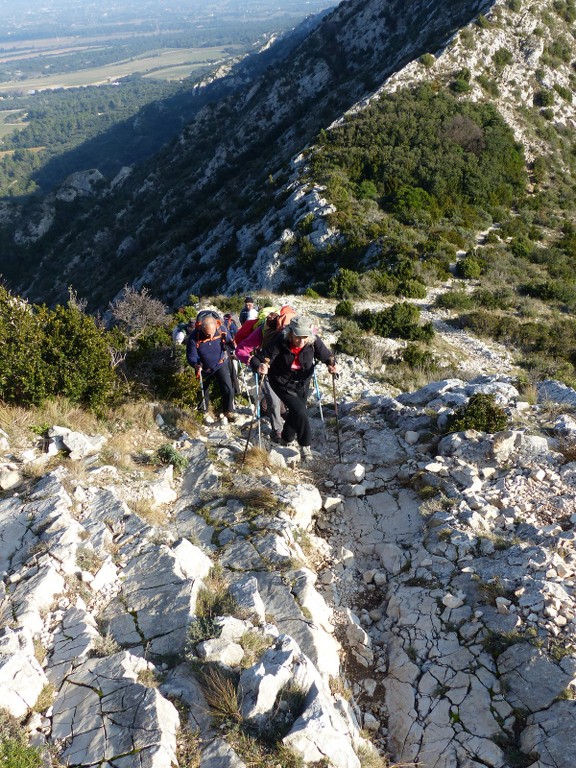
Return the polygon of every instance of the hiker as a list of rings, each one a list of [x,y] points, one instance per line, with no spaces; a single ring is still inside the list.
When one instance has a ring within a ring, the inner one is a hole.
[[[228,331],[221,328],[218,316],[214,313],[209,313],[198,319],[195,327],[188,337],[186,352],[188,362],[195,368],[196,374],[202,381],[202,396],[206,412],[208,411],[210,382],[215,379],[218,383],[222,398],[223,413],[229,421],[235,421],[234,406],[234,387],[231,377],[229,362],[229,354],[233,347],[232,339]]]
[[[227,312],[223,317],[222,327],[228,331],[233,341],[238,330],[238,326],[232,314]]]
[[[254,351],[268,346],[274,338],[285,326],[296,313],[289,305],[285,305],[278,311],[272,307],[267,307],[260,311],[258,319],[263,321],[258,323],[253,331],[236,346],[236,356],[242,363],[249,364]],[[267,377],[263,377],[260,388],[266,405],[266,411],[271,424],[271,440],[276,443],[282,443],[282,436],[283,420],[281,415],[282,405],[278,396],[272,388]]]
[[[240,312],[239,319],[241,327],[247,320],[252,320],[256,319],[258,314],[258,310],[255,305],[253,297],[247,295],[244,300],[244,306]]]
[[[188,330],[188,323],[184,322],[180,322],[173,328],[172,333],[172,340],[175,345],[183,344],[186,339],[187,334]]]
[[[267,346],[255,352],[251,360],[251,368],[262,376],[267,376],[271,387],[285,405],[288,411],[281,435],[283,443],[288,444],[296,438],[301,449],[302,460],[307,461],[312,458],[311,445],[311,429],[306,409],[306,403],[309,384],[314,372],[314,365],[317,360],[326,364],[331,375],[338,373],[334,355],[319,337],[314,334],[311,320],[302,316],[294,316],[284,331],[277,334]]]

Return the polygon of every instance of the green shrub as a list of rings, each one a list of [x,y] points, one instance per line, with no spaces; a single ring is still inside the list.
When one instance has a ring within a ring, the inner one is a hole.
[[[320,298],[320,294],[314,289],[310,287],[309,287],[305,289],[304,294],[306,297],[316,299]]]
[[[461,94],[468,93],[472,90],[472,86],[470,85],[469,81],[461,78],[457,78],[451,82],[450,87],[453,93],[457,94]]]
[[[507,65],[511,63],[513,59],[511,52],[505,48],[499,48],[495,53],[493,57],[493,61],[495,66],[499,69],[503,69]]]
[[[485,75],[481,75],[477,76],[476,80],[487,93],[497,98],[500,94],[500,90],[495,80]]]
[[[501,309],[503,310],[509,308],[512,302],[512,295],[511,291],[505,288],[493,291],[483,288],[479,288],[474,291],[471,298],[473,302],[478,304],[486,309]]]
[[[98,409],[106,403],[114,392],[116,377],[112,363],[112,335],[98,328],[93,318],[84,314],[75,304],[68,307],[58,306],[53,310],[27,304],[0,287],[0,399],[20,405],[39,405],[50,396],[65,395],[70,401]]]
[[[0,709],[0,765],[4,768],[40,768],[44,764],[39,750],[29,745],[27,742],[23,731],[18,724],[17,720],[5,710]]]
[[[554,93],[551,89],[542,89],[534,93],[533,100],[534,106],[543,107],[549,107],[553,105],[555,100]]]
[[[492,433],[504,430],[508,427],[508,418],[504,409],[496,404],[494,395],[478,393],[470,398],[467,404],[459,408],[448,420],[445,432],[459,432],[471,429],[483,432]]]
[[[336,306],[334,312],[335,316],[339,317],[343,317],[350,318],[354,313],[354,307],[353,303],[349,300],[341,300]]]
[[[420,368],[427,371],[432,371],[438,369],[433,355],[431,352],[422,349],[414,344],[408,344],[402,355],[403,361],[411,367],[409,368]]]
[[[471,309],[474,303],[471,295],[462,290],[452,290],[450,291],[439,295],[436,299],[436,306],[446,309],[459,310]]]
[[[418,280],[414,279],[408,279],[400,282],[397,287],[394,295],[405,298],[425,298],[427,294],[427,289],[425,284]]]
[[[365,336],[359,324],[352,319],[342,318],[335,324],[340,333],[334,349],[338,352],[350,355],[350,356],[363,358],[367,357],[368,351]]]
[[[48,394],[47,372],[42,359],[42,351],[43,332],[33,307],[8,293],[4,288],[0,286],[0,398],[7,402],[22,405],[41,404]]]
[[[57,306],[54,310],[42,309],[39,314],[39,320],[44,336],[42,357],[47,368],[46,372],[49,394],[62,394],[74,402],[83,404],[93,409],[101,408],[110,398],[114,390],[116,378],[112,365],[111,346],[111,336],[97,326],[93,318],[86,315],[74,306],[70,307]]]
[[[431,323],[419,324],[420,316],[420,311],[418,307],[412,304],[403,302],[395,304],[383,310],[376,312],[365,310],[354,317],[361,327],[385,338],[400,338],[415,341],[425,341],[432,338],[434,331]]]
[[[569,103],[572,103],[572,99],[573,97],[572,92],[570,89],[563,86],[557,83],[555,83],[553,87],[556,92],[563,100]]]
[[[537,298],[547,302],[551,301],[572,302],[576,297],[576,284],[574,281],[554,280],[547,280],[547,281],[527,283],[521,287],[521,292],[533,298]]]
[[[455,272],[458,277],[466,279],[478,279],[482,274],[482,266],[478,260],[473,256],[466,256],[457,262]]]
[[[351,296],[356,296],[360,294],[360,277],[358,273],[348,269],[340,268],[336,274],[331,280],[329,286],[329,295],[338,298],[347,298]]]
[[[526,235],[520,235],[520,236],[513,238],[509,247],[513,254],[517,258],[527,258],[534,249],[534,244]]]
[[[420,57],[419,61],[424,67],[429,68],[433,66],[436,60],[433,54],[429,53],[425,53]]]

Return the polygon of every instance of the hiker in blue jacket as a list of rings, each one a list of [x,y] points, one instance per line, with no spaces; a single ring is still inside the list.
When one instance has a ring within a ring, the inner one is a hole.
[[[202,381],[202,393],[205,410],[208,411],[210,383],[215,379],[218,383],[222,398],[222,405],[224,414],[229,421],[235,421],[234,408],[234,389],[228,360],[230,352],[233,348],[233,341],[229,332],[220,327],[216,316],[209,315],[203,318],[195,329],[188,336],[186,353],[189,364],[195,368],[196,374]]]

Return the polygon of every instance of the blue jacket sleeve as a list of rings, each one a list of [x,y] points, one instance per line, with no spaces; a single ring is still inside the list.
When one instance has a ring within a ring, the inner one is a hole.
[[[199,363],[199,359],[198,352],[196,345],[196,339],[194,331],[188,337],[186,349],[186,355],[188,363],[192,366],[194,366]]]

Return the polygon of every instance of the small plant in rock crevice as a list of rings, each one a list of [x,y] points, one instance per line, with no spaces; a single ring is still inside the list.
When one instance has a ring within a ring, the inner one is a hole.
[[[16,719],[6,710],[0,708],[0,765],[4,768],[40,768],[44,764],[40,751],[27,743],[25,733]]]
[[[178,451],[172,444],[166,443],[158,448],[155,454],[156,461],[163,465],[172,465],[177,473],[182,473],[188,465],[188,459],[180,453]]]
[[[274,638],[268,635],[265,635],[255,630],[251,630],[244,633],[238,642],[244,650],[244,656],[242,660],[242,667],[247,668],[252,666],[259,661],[264,653],[274,643]]]

